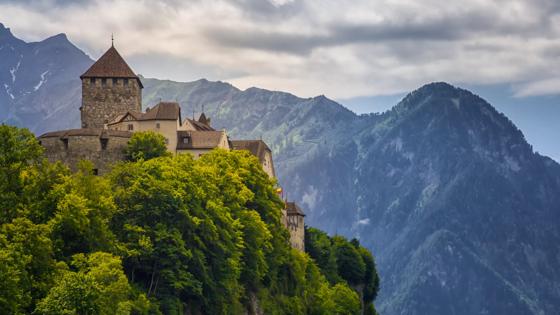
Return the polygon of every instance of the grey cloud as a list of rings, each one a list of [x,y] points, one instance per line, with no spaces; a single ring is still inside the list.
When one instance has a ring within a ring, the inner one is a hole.
[[[233,0],[232,2],[241,9],[244,14],[251,18],[258,20],[266,20],[270,21],[271,18],[275,20],[282,19],[286,19],[295,15],[299,15],[304,7],[302,0],[297,0],[281,5],[274,5],[271,1],[263,0]]]
[[[209,38],[220,44],[238,48],[245,48],[303,55],[309,54],[313,49],[322,47],[355,44],[404,41],[457,41],[475,37],[502,36],[510,35],[523,37],[538,36],[545,36],[549,34],[550,27],[545,24],[525,25],[514,20],[508,21],[501,20],[491,12],[475,11],[465,15],[449,16],[443,16],[434,19],[417,21],[408,21],[400,17],[396,17],[391,20],[380,23],[352,23],[345,21],[336,21],[324,26],[325,34],[307,34],[287,33],[283,31],[225,29],[218,26],[205,30],[205,35]],[[535,20],[541,20],[540,16]]]
[[[280,5],[272,0],[159,0],[99,0],[93,1],[39,0],[1,1],[0,20],[17,33],[33,40],[56,33],[68,32],[70,38],[96,57],[106,49],[109,33],[115,32],[118,47],[145,75],[167,77],[178,80],[204,76],[226,79],[243,87],[255,85],[287,90],[307,96],[325,93],[337,97],[344,97],[402,91],[422,84],[427,80],[453,80],[458,83],[480,83],[545,82],[531,89],[531,93],[550,92],[554,87],[560,52],[560,0],[503,0],[469,1],[427,0],[420,2],[405,1],[398,4],[391,0],[296,0]]]

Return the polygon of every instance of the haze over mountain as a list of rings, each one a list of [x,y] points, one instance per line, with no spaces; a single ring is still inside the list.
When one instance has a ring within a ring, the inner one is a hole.
[[[263,138],[274,150],[277,175],[289,198],[298,201],[308,213],[307,222],[330,232],[357,237],[374,252],[381,275],[381,293],[378,302],[381,314],[553,314],[560,306],[560,276],[556,268],[560,263],[560,166],[555,161],[535,153],[518,128],[507,118],[478,96],[445,83],[431,83],[409,94],[396,106],[383,114],[357,115],[327,97],[300,98],[288,93],[252,88],[242,91],[227,83],[202,80],[185,83],[143,78],[145,106],[160,100],[177,100],[182,106],[184,115],[192,116],[193,108],[198,114],[203,105],[215,128],[226,128],[233,138]],[[93,61],[60,35],[35,44],[16,40],[6,29],[0,28],[0,100],[3,121],[26,126],[37,132],[79,126],[79,76]]]

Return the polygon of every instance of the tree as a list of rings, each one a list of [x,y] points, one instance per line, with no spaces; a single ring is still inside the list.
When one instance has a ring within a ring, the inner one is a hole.
[[[350,288],[344,283],[340,283],[335,285],[332,289],[331,298],[334,302],[335,306],[334,308],[335,310],[332,314],[356,315],[360,314],[360,301],[357,293]]]
[[[0,223],[8,222],[17,215],[18,207],[23,195],[23,187],[22,176],[29,167],[39,162],[43,151],[42,148],[32,133],[28,130],[2,124],[0,127],[0,210],[4,212],[0,219]]]
[[[47,296],[39,302],[36,311],[40,314],[96,314],[107,315],[112,314],[125,315],[133,312],[147,314],[150,308],[148,300],[141,294],[136,297],[123,271],[120,258],[108,253],[96,252],[88,255],[78,254],[73,257],[72,265],[77,271],[62,270],[56,285],[52,287]]]
[[[0,228],[0,284],[0,308],[14,314],[23,313],[29,313],[33,310],[35,302],[45,294],[53,284],[56,263],[52,256],[52,250],[47,227],[43,225],[37,225],[25,218],[15,218],[11,223],[3,224]]]
[[[334,249],[336,254],[336,258],[338,270],[338,274],[351,285],[356,285],[363,284],[365,273],[365,266],[362,257],[356,248],[349,242],[341,236],[334,236],[333,241]]]
[[[135,132],[130,139],[125,153],[127,159],[131,161],[146,160],[163,156],[168,156],[171,154],[167,151],[166,140],[163,135],[152,131],[146,131],[144,132]]]
[[[41,157],[39,144],[28,131],[2,125],[0,129],[0,182],[0,206],[0,239],[0,313],[19,314],[186,314],[233,314],[259,312],[270,314],[355,314],[356,296],[349,286],[363,288],[366,311],[374,310],[368,299],[374,299],[379,284],[372,256],[355,240],[349,242],[341,237],[331,238],[320,230],[308,229],[309,256],[289,246],[287,230],[280,221],[283,204],[274,191],[274,183],[263,170],[258,160],[248,152],[216,150],[195,160],[189,155],[172,156],[165,151],[154,154],[150,144],[130,155],[132,161],[120,163],[106,176],[94,176],[91,162],[81,162],[78,172],[72,173],[60,163],[51,164]],[[136,138],[138,144],[149,136]],[[158,147],[164,148],[160,137]]]

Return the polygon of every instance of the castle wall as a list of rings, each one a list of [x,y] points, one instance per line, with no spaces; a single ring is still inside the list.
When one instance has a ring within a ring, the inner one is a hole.
[[[165,137],[166,141],[167,150],[171,152],[175,152],[177,145],[177,130],[181,130],[182,128],[179,123],[179,120],[154,120],[132,121],[126,121],[126,120],[119,123],[113,124],[108,129],[114,130],[129,131],[133,132],[142,131],[153,131],[161,134]],[[129,125],[132,125],[132,129],[129,129]]]
[[[121,137],[109,136],[106,140],[106,145],[104,149],[102,146],[102,141],[98,135],[81,135],[79,136],[67,136],[67,146],[64,140],[59,137],[54,137],[40,138],[41,144],[45,149],[45,156],[52,162],[60,161],[67,165],[73,171],[77,170],[78,163],[82,160],[88,160],[92,162],[99,175],[107,173],[110,169],[111,165],[118,161],[125,160],[124,149],[125,151],[129,137]]]
[[[264,158],[261,164],[263,168],[263,169],[271,178],[275,178],[275,174],[272,159],[272,154],[267,150],[264,156]]]
[[[141,88],[137,79],[124,79],[120,78],[116,79],[108,78],[88,78],[82,78],[82,103],[81,112],[82,128],[103,128],[104,124],[110,121],[120,114],[130,111],[141,112]]]
[[[305,252],[305,248],[304,239],[305,238],[304,231],[304,217],[299,215],[288,215],[286,219],[287,223],[287,227],[289,231],[290,235],[290,243],[292,247],[300,250]]]

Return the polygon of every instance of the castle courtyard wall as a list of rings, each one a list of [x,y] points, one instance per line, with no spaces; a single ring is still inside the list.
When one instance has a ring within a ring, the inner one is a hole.
[[[129,137],[109,136],[102,140],[98,135],[70,135],[64,138],[58,137],[44,137],[40,138],[41,143],[45,150],[45,155],[49,161],[53,162],[60,161],[67,165],[73,171],[78,170],[78,163],[83,160],[88,160],[92,162],[94,166],[94,170],[100,175],[107,173],[114,163],[125,159],[125,151]],[[106,145],[102,146],[102,141],[106,141]],[[67,141],[67,146],[64,142]]]

